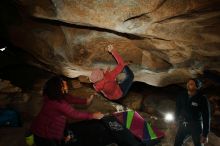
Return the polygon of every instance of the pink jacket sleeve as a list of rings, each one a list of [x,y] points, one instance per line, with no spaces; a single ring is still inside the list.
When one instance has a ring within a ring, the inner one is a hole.
[[[60,108],[60,111],[67,117],[73,119],[91,119],[93,118],[93,114],[92,113],[84,112],[79,111],[75,109],[70,105],[69,106],[67,102],[66,104],[62,104]]]
[[[100,81],[94,84],[93,85],[94,89],[98,92],[100,92],[103,88],[103,84],[104,86],[103,81]]]
[[[113,70],[108,73],[112,75],[111,76],[112,78],[116,78],[117,75],[122,72],[123,69],[126,64],[124,62],[122,58],[118,53],[116,50],[114,50],[111,52],[114,57],[116,60],[118,64]]]
[[[87,103],[87,99],[86,98],[82,98],[74,96],[70,94],[67,94],[65,97],[65,99],[68,103],[73,104],[86,104]]]

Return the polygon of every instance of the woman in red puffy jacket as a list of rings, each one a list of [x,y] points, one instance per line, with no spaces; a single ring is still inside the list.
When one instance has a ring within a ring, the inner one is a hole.
[[[39,146],[58,146],[62,143],[61,142],[64,137],[64,131],[66,123],[66,119],[68,118],[75,119],[101,119],[103,116],[103,114],[99,112],[91,113],[78,111],[75,109],[70,105],[71,103],[84,104],[88,104],[92,101],[93,97],[93,96],[88,97],[90,98],[78,98],[68,94],[68,87],[66,81],[62,78],[58,76],[55,76],[48,80],[44,88],[43,95],[45,99],[41,110],[33,122],[31,128],[31,130],[34,135],[34,140],[36,145]]]

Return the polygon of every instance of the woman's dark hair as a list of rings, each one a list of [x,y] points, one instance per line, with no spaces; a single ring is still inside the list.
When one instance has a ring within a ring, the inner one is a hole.
[[[64,81],[64,79],[60,76],[55,76],[51,78],[45,83],[43,91],[43,96],[47,96],[49,99],[54,100],[58,100],[63,98],[64,96],[64,94],[63,94],[61,89],[63,85],[62,81]]]

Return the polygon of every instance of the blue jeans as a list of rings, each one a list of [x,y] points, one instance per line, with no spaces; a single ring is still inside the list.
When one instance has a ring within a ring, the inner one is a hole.
[[[126,96],[126,95],[128,92],[133,82],[134,76],[133,72],[132,72],[128,66],[125,66],[123,70],[124,73],[125,71],[126,76],[124,80],[122,81],[121,82],[119,85],[121,89],[123,94],[122,97]]]

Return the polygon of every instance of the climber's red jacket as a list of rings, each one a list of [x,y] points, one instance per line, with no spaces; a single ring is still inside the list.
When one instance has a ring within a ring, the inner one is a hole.
[[[93,84],[93,86],[97,92],[102,92],[106,98],[110,99],[111,100],[116,100],[120,98],[123,94],[119,85],[116,80],[117,75],[121,73],[125,65],[126,65],[121,57],[116,50],[114,50],[111,52],[114,57],[116,60],[118,64],[112,71],[108,71],[104,72],[104,78],[101,80]]]
[[[86,104],[86,99],[84,98],[78,98],[71,95],[67,95],[64,100],[51,100],[45,96],[45,100],[43,106],[41,110],[33,122],[31,128],[32,133],[40,137],[53,140],[61,140],[63,137],[66,121],[67,118],[76,119],[92,119],[92,113],[90,113],[82,112],[78,111],[71,106],[70,103],[85,104]]]

